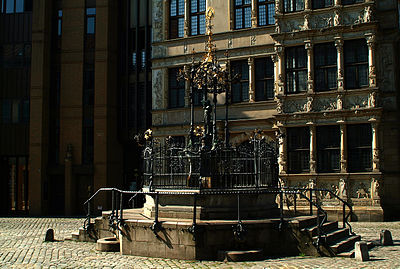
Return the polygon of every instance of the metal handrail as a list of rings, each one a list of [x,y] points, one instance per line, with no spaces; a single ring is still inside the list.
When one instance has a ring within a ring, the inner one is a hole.
[[[311,192],[310,193],[310,197],[312,197],[312,192],[318,192],[316,191],[323,192],[327,192],[329,193],[340,202],[343,204],[342,213],[342,218],[343,228],[344,228],[348,227],[349,229],[350,234],[354,235],[355,233],[353,232],[351,224],[349,223],[349,219],[353,214],[353,210],[351,204],[344,200],[339,196],[331,190],[327,189],[319,188],[305,188],[289,187],[285,187],[282,189],[289,190],[295,190],[300,192],[301,193],[305,191]],[[294,199],[294,205],[296,211],[296,199]],[[346,206],[349,210],[347,214],[346,213]],[[311,208],[310,210],[311,214],[312,214]]]
[[[326,235],[322,228],[327,219],[327,213],[320,205],[309,198],[302,192],[305,190],[309,190],[313,191],[322,189],[278,188],[263,188],[249,189],[245,188],[241,189],[221,189],[217,190],[207,189],[202,189],[196,192],[190,191],[168,191],[164,190],[158,191],[126,191],[115,188],[100,188],[83,204],[87,206],[87,216],[84,223],[84,228],[87,229],[91,218],[91,201],[101,192],[112,192],[113,196],[111,213],[109,219],[111,228],[116,229],[120,229],[119,225],[123,224],[123,195],[126,194],[134,195],[129,199],[130,200],[139,194],[148,195],[155,195],[156,199],[155,204],[155,217],[153,225],[150,227],[156,235],[160,227],[160,223],[158,219],[158,195],[193,195],[194,202],[192,206],[196,207],[197,195],[218,195],[229,194],[233,195],[250,194],[264,194],[268,193],[275,194],[279,194],[281,198],[280,213],[280,220],[279,229],[282,229],[284,222],[282,200],[283,194],[298,194],[304,198],[309,202],[311,207],[313,206],[317,208],[317,224],[318,238],[316,242],[316,245],[319,251],[322,236]],[[240,202],[238,198],[238,222],[236,226],[234,226],[234,234],[236,235],[239,231],[243,234],[245,230],[240,217]],[[196,225],[196,208],[193,209],[193,222],[191,226],[188,230],[195,236],[197,230]],[[320,219],[321,212],[324,217]],[[120,195],[115,195],[116,192]]]

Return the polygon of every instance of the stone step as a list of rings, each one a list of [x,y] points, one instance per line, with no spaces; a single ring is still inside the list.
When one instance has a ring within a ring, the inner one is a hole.
[[[343,229],[340,229],[327,233],[326,238],[326,242],[328,245],[332,245],[336,243],[337,242],[341,241],[344,239],[349,237],[349,229],[347,228]],[[316,240],[316,237],[315,238]]]
[[[338,229],[338,222],[336,221],[332,222],[327,222],[323,224],[322,229],[325,233],[328,233],[334,231]],[[306,228],[305,227],[302,231],[308,232],[312,237],[317,236],[318,232],[318,228],[317,225],[314,226]]]
[[[314,216],[309,216],[299,217],[295,218],[298,220],[299,229],[304,229],[310,227],[316,226],[317,222],[317,217],[316,215]]]
[[[79,231],[77,232],[72,232],[71,235],[71,240],[74,241],[79,241],[80,234]]]
[[[218,254],[218,259],[224,261],[231,261],[235,262],[244,261],[257,261],[265,259],[265,254],[264,256],[263,250],[248,250],[246,251],[219,251]]]
[[[335,244],[331,246],[331,248],[333,251],[333,252],[337,254],[343,252],[348,251],[355,248],[354,247],[355,242],[359,241],[361,240],[361,236],[357,235],[353,235],[355,236],[351,236],[347,237],[341,241],[340,241]]]
[[[355,256],[355,251],[354,249],[350,249],[352,250],[347,251],[337,254],[338,257],[350,258],[354,258]],[[373,242],[367,242],[368,249],[372,249],[375,245]]]

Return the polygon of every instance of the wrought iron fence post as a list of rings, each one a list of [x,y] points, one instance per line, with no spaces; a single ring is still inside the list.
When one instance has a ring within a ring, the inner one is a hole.
[[[312,191],[314,191],[310,188],[309,190],[310,194],[310,202],[311,200],[310,205],[310,215],[313,215],[313,207],[311,202],[313,201],[313,195]]]

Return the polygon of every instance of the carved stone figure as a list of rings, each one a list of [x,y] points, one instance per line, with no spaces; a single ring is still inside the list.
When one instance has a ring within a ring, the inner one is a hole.
[[[339,26],[341,23],[341,19],[339,11],[338,12],[336,9],[334,18],[333,23],[334,26]]]
[[[377,97],[377,92],[373,91],[375,92],[371,92],[369,96],[368,103],[368,107],[372,108],[376,107],[377,99],[376,101]]]
[[[304,14],[304,24],[302,25],[300,25],[300,30],[305,31],[303,30],[308,30],[310,29],[310,25],[309,18],[310,20],[310,15],[306,14],[305,16]]]
[[[338,110],[342,110],[343,108],[343,95],[339,94],[337,97],[337,108]]]
[[[311,112],[313,108],[312,106],[313,104],[313,97],[307,97],[307,101],[305,105],[304,106],[304,111],[307,112]]]
[[[283,103],[281,99],[277,99],[277,107],[276,107],[278,114],[282,114],[283,112]]]
[[[376,200],[379,199],[380,199],[379,193],[380,185],[378,179],[374,178],[372,178],[371,183],[371,188],[370,190],[371,198]]]
[[[341,178],[339,182],[339,196],[342,197],[347,197],[346,183],[345,179]]]
[[[371,6],[367,6],[366,8],[365,6],[363,21],[364,23],[371,22],[372,20],[372,10]]]
[[[357,198],[369,198],[369,195],[364,184],[365,183],[360,183],[360,185],[357,191],[356,190]]]
[[[329,18],[323,18],[325,22],[325,27],[330,27],[334,26],[333,20],[332,17],[327,17]]]

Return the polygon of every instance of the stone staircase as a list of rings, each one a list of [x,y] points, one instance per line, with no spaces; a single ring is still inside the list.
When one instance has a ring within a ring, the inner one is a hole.
[[[351,234],[349,227],[343,228],[339,228],[338,221],[333,221],[324,223],[322,227],[322,245],[320,249],[322,255],[327,256],[337,256],[350,258],[354,258],[354,247],[356,242],[362,240],[360,235]],[[318,238],[317,218],[316,216],[303,222],[299,224],[300,231],[312,240],[312,242],[316,242]],[[372,243],[369,243],[369,248],[373,247]]]

